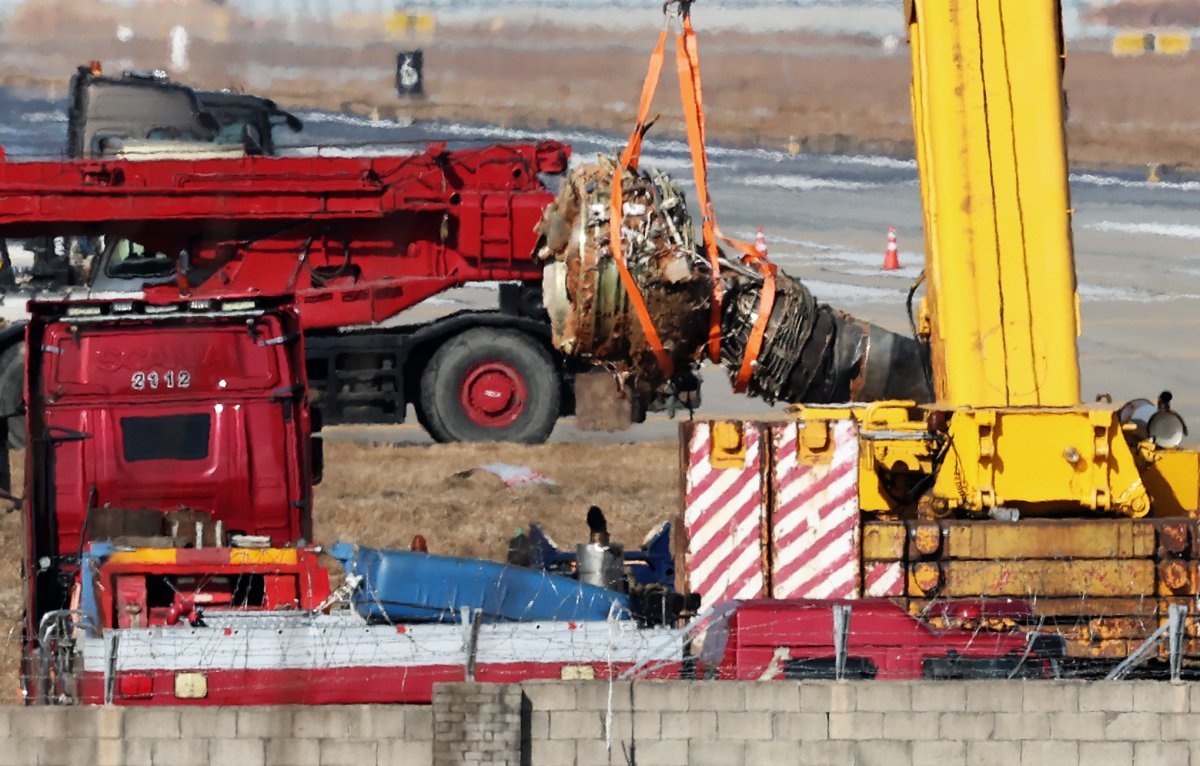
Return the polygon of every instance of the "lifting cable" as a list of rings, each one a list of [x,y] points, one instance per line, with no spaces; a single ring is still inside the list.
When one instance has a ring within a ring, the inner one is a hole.
[[[626,171],[637,172],[644,137],[649,127],[647,119],[664,64],[666,43],[671,17],[669,6],[677,4],[681,27],[676,36],[676,65],[699,206],[702,216],[702,238],[710,266],[711,296],[708,341],[709,358],[714,362],[720,361],[721,319],[724,290],[720,275],[720,254],[716,240],[720,239],[740,252],[743,263],[757,268],[762,277],[759,307],[734,384],[734,392],[745,392],[761,349],[775,298],[775,266],[750,244],[728,237],[720,230],[709,194],[706,143],[706,128],[703,106],[702,86],[696,37],[690,15],[691,0],[669,0],[664,6],[665,21],[656,45],[652,52],[643,86],[635,127],[614,171],[611,196],[610,225],[610,248],[622,281],[650,347],[668,378],[674,373],[672,360],[663,346],[640,291],[628,269],[621,247],[623,223],[623,176]]]

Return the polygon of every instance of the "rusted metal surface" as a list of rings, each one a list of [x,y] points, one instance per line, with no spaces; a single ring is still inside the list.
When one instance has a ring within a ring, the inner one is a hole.
[[[1026,621],[1012,620],[1000,623],[979,624],[980,628],[996,630],[1018,630],[1056,633],[1064,639],[1067,658],[1083,660],[1118,660],[1124,658],[1157,628],[1167,611],[1167,602],[1140,598],[1038,598],[1029,600],[1032,610]],[[908,612],[917,615],[934,615],[939,613],[945,600],[908,599]],[[1185,654],[1192,657],[1200,656],[1200,641],[1185,642]],[[946,623],[933,620],[939,626]]]
[[[942,522],[946,535],[947,557],[957,559],[1099,559],[1149,557],[1155,552],[1155,530],[1151,523],[1120,519],[1079,520],[1075,519],[1023,519],[1018,523],[975,523],[963,521]]]
[[[875,522],[864,524],[862,535],[862,551],[864,559],[871,560],[901,560],[904,556],[907,531],[905,525],[899,522],[883,523]]]
[[[1179,559],[1168,559],[1158,563],[1158,577],[1159,583],[1158,594],[1163,596],[1180,595],[1189,595],[1197,592],[1197,563],[1193,561],[1187,561]]]
[[[1134,618],[1143,623],[1157,625],[1159,605],[1159,599],[1127,598],[1090,598],[1083,600],[1077,598],[1038,598],[1034,600],[1021,599],[1030,606],[1029,620],[1059,626],[1059,630],[1074,629],[1095,619]],[[944,610],[948,599],[932,599],[910,598],[906,600],[909,610],[915,614],[941,614]],[[976,603],[978,598],[956,600],[961,602]],[[1167,607],[1163,606],[1164,615]]]
[[[910,592],[919,595],[930,595],[934,592],[946,597],[980,596],[1048,597],[1131,596],[1156,593],[1156,574],[1154,562],[1149,560],[1103,560],[1069,559],[1071,560],[971,561],[920,562],[910,568]],[[933,579],[931,571],[936,571],[939,576],[937,589],[928,586]]]
[[[584,165],[568,175],[554,203],[545,212],[537,230],[542,238],[537,257],[546,263],[544,275],[544,300],[551,319],[554,345],[565,354],[586,358],[610,370],[639,397],[649,400],[667,382],[623,286],[610,249],[610,192],[615,164],[603,157],[598,164]],[[623,252],[627,266],[637,283],[665,348],[677,370],[688,370],[699,358],[706,335],[710,288],[705,261],[697,252],[693,228],[681,190],[665,175],[643,171],[623,173]],[[695,322],[677,321],[693,315],[700,319]]]
[[[1164,523],[1158,526],[1158,537],[1160,546],[1168,553],[1180,555],[1189,550],[1192,538],[1190,524],[1181,521],[1174,523]]]
[[[544,297],[552,322],[554,343],[562,353],[591,360],[615,374],[642,401],[676,395],[681,382],[666,379],[614,263],[609,238],[613,161],[602,157],[598,163],[579,166],[569,174],[554,204],[546,210],[538,229],[541,239],[536,258],[544,263]],[[879,328],[822,304],[798,281],[780,272],[774,280],[774,302],[745,393],[771,401],[822,403],[886,399],[931,400],[931,386],[922,345],[916,339]],[[693,225],[682,191],[667,175],[644,170],[623,173],[622,248],[629,270],[676,372],[694,372],[708,336],[712,295],[711,265],[698,250]],[[755,268],[722,255],[720,280],[725,292],[720,320],[722,341],[721,362],[733,380],[741,366],[760,309],[763,280]]]
[[[581,431],[617,431],[626,429],[634,420],[634,402],[629,388],[605,371],[590,371],[574,375],[574,385],[576,424]]]
[[[1032,609],[1027,621],[1014,620],[1013,629],[1057,633],[1064,638],[1068,658],[1083,660],[1114,660],[1124,658],[1162,624],[1170,602],[1191,602],[1200,591],[1200,554],[1195,520],[1177,519],[1027,519],[1014,524],[989,520],[869,521],[863,524],[863,580],[867,581],[876,559],[897,560],[905,569],[904,600],[913,614],[933,614],[949,601],[1008,596],[1028,601]],[[1200,626],[1189,625],[1183,654],[1190,658],[1200,657]]]
[[[1154,615],[1139,616],[1103,617],[1092,618],[1073,626],[1061,628],[1059,633],[1071,641],[1085,641],[1091,643],[1117,639],[1142,639],[1154,631],[1158,626],[1158,618]]]

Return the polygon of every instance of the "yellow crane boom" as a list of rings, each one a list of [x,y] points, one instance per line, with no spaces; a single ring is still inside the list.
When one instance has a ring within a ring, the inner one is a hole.
[[[707,604],[730,598],[889,597],[916,613],[936,612],[939,602],[1007,596],[1030,600],[1032,613],[1023,628],[1062,635],[1070,658],[1121,659],[1200,594],[1200,452],[1178,447],[1185,429],[1164,395],[1154,403],[1081,402],[1077,342],[1079,327],[1064,128],[1063,46],[1059,0],[906,0],[905,9],[913,66],[912,104],[926,237],[925,290],[918,329],[929,345],[935,402],[922,406],[912,400],[793,408],[794,423],[712,422],[682,428],[684,492],[676,549],[680,587],[701,590]],[[707,489],[714,471],[754,501],[757,524],[714,532],[708,522],[741,512]],[[1200,662],[1200,639],[1193,623],[1178,645],[1189,662]],[[747,572],[728,565],[715,576],[713,562],[749,562],[756,586],[746,593]]]
[[[913,68],[912,101],[926,230],[927,328],[930,332],[936,402],[949,407],[1074,406],[1080,402],[1077,338],[1079,328],[1072,243],[1061,80],[1063,49],[1058,3],[1051,0],[1011,2],[1000,0],[910,0],[906,4]]]

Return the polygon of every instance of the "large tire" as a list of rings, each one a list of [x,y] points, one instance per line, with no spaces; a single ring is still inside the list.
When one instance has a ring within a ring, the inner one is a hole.
[[[24,384],[24,344],[19,342],[11,346],[0,355],[0,414],[16,413],[20,408]],[[24,413],[8,418],[8,443],[10,448],[25,448],[27,438]]]
[[[430,360],[421,377],[419,410],[427,430],[439,442],[503,441],[525,443],[543,443],[549,436],[560,414],[560,378],[556,366],[547,351],[529,336],[517,331],[475,327],[452,338],[442,345]]]

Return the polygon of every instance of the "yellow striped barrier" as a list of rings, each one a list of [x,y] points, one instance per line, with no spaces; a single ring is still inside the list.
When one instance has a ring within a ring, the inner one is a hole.
[[[1114,35],[1111,46],[1112,55],[1119,57],[1133,57],[1151,53],[1163,55],[1187,55],[1191,49],[1191,32],[1179,30],[1152,32],[1141,30],[1130,30]]]
[[[407,39],[411,36],[424,39],[431,38],[436,29],[437,23],[435,14],[429,12],[415,13],[396,11],[387,18],[385,26],[388,39],[393,41]]]

